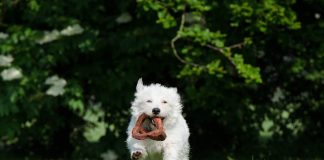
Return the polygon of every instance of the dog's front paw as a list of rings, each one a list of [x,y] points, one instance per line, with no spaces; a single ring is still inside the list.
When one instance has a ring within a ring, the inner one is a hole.
[[[140,151],[134,151],[133,153],[132,151],[131,158],[133,160],[139,160],[142,156],[142,152]]]

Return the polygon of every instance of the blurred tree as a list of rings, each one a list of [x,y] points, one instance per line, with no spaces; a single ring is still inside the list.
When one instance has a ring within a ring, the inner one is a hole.
[[[125,133],[129,118],[129,109],[137,79],[142,76],[145,82],[158,82],[172,86],[177,86],[183,97],[185,115],[191,129],[192,159],[323,159],[324,133],[322,129],[323,122],[324,42],[323,0],[316,1],[308,0],[262,0],[235,1],[159,0],[116,1],[92,0],[45,1],[37,0],[1,0],[0,8],[0,154],[26,157],[78,159],[128,159],[125,141]]]

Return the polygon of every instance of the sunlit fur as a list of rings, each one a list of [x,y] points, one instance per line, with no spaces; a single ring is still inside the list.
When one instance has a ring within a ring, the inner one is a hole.
[[[127,133],[128,135],[127,141],[128,147],[131,155],[136,152],[141,152],[142,154],[141,159],[145,159],[149,155],[157,153],[161,153],[163,157],[163,160],[189,160],[189,144],[188,140],[189,136],[189,131],[188,126],[185,120],[182,115],[182,106],[180,98],[176,88],[170,88],[163,86],[159,84],[151,84],[147,86],[143,85],[141,78],[136,87],[135,99],[132,103],[131,109],[132,113],[131,121],[130,122]],[[161,112],[157,116],[164,118],[163,122],[165,130],[167,137],[164,141],[156,141],[148,139],[142,140],[137,140],[132,137],[131,132],[139,115],[145,113],[152,117],[153,116],[152,109],[154,108],[159,108]]]

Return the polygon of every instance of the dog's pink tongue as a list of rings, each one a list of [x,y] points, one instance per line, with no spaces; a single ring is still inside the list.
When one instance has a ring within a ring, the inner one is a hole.
[[[162,128],[163,128],[163,123],[161,118],[159,117],[156,117],[152,118],[153,121],[156,126],[157,129]]]

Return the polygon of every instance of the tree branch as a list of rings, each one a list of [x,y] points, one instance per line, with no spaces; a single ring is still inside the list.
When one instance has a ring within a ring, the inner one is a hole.
[[[233,49],[236,48],[242,48],[244,46],[244,42],[239,43],[235,44],[234,44],[227,47],[224,48],[227,48]],[[222,48],[218,48],[212,45],[208,44],[206,45],[205,46],[211,49],[219,52],[224,53],[224,50]]]
[[[203,66],[198,64],[191,62],[189,62],[182,58],[180,56],[178,53],[178,52],[175,46],[175,42],[181,38],[181,35],[180,34],[183,30],[185,22],[185,13],[183,13],[181,17],[181,21],[179,29],[177,32],[177,34],[171,41],[171,46],[174,56],[181,62],[185,64],[191,65],[194,66]]]
[[[201,67],[206,68],[206,66],[191,62],[187,61],[181,57],[180,56],[175,46],[175,42],[180,39],[182,38],[180,34],[183,30],[185,22],[185,13],[183,13],[181,17],[181,22],[179,28],[176,35],[171,41],[171,46],[174,56],[182,63],[197,67]],[[206,47],[221,53],[222,54],[227,58],[231,65],[233,65],[235,68],[236,66],[232,60],[230,55],[225,54],[224,48],[228,48],[230,49],[237,48],[241,48],[244,46],[244,42],[242,42],[240,43],[234,44],[227,47],[221,48],[216,47],[210,44],[202,45]]]
[[[244,46],[244,42],[242,42],[240,43],[234,44],[230,46],[227,47],[230,48],[232,49],[235,48],[242,48]]]

